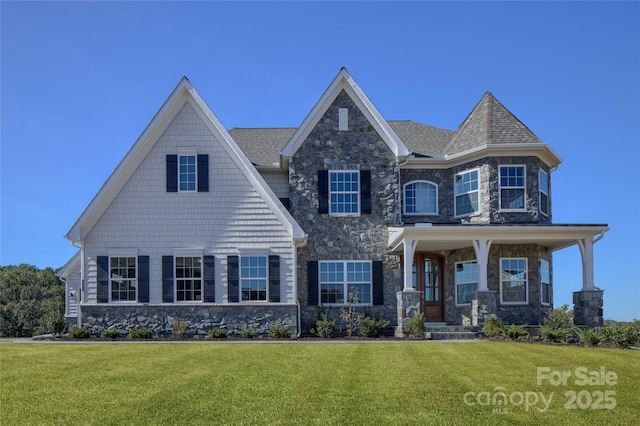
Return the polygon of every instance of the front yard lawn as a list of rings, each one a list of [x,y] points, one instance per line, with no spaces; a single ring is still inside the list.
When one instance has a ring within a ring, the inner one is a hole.
[[[77,344],[0,344],[0,417],[2,425],[33,424],[229,424],[408,425],[585,424],[628,425],[640,423],[640,351],[483,341],[471,343],[438,343],[428,342],[235,344],[231,343]]]

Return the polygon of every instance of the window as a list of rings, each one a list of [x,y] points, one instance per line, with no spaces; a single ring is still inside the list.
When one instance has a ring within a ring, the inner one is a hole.
[[[501,303],[508,304],[520,304],[528,302],[527,281],[527,259],[521,258],[505,258],[501,260]]]
[[[456,291],[456,305],[461,305],[470,304],[471,300],[471,293],[477,291],[478,285],[478,267],[476,261],[472,261],[468,262],[462,262],[456,263],[455,277]]]
[[[196,155],[179,155],[179,191],[196,191]]]
[[[437,200],[438,198],[438,194],[437,185],[431,182],[425,181],[418,181],[414,182],[411,182],[405,185],[405,214],[421,214],[432,215],[437,214],[438,210]]]
[[[137,280],[136,273],[136,257],[110,257],[110,270],[109,274],[111,302],[136,302],[136,297]]]
[[[321,304],[344,304],[349,302],[349,297],[353,298],[354,303],[363,304],[371,304],[371,285],[372,281],[371,262],[367,261],[326,261],[320,263],[319,267],[320,297]]]
[[[267,256],[242,256],[240,259],[240,273],[241,301],[267,301]]]
[[[549,261],[543,259],[541,260],[540,269],[541,293],[541,302],[544,304],[551,304],[550,283],[550,265]]]
[[[520,210],[525,209],[525,166],[499,166],[500,180],[499,179],[500,188],[500,206],[501,210]]]
[[[455,175],[454,180],[455,206],[455,216],[461,216],[473,214],[479,211],[479,192],[478,169],[473,170],[461,173]]]
[[[540,198],[539,202],[540,208],[540,212],[545,215],[549,217],[549,182],[547,173],[540,169],[539,174],[539,184]]]
[[[336,215],[356,215],[360,213],[359,201],[360,195],[360,190],[359,179],[360,173],[357,171],[329,171],[329,177],[330,181],[329,186],[330,213]]]
[[[201,257],[175,257],[176,301],[201,301],[202,293],[202,261]]]

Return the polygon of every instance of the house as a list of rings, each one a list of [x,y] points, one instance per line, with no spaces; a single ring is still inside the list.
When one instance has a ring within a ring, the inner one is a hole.
[[[400,334],[407,320],[422,311],[428,323],[480,326],[488,314],[496,314],[508,323],[540,324],[553,307],[553,252],[577,244],[582,254],[583,286],[574,293],[576,323],[590,326],[602,324],[602,291],[593,284],[593,246],[609,228],[604,224],[553,224],[551,174],[562,161],[556,152],[536,136],[488,92],[483,97],[455,132],[411,121],[387,121],[343,67],[298,128],[225,129],[187,79],[183,78],[66,236],[80,251],[59,271],[67,284],[66,314],[69,321],[98,332],[103,328],[129,329],[144,325],[159,335],[170,334],[175,321],[186,321],[189,334],[205,334],[209,328],[224,327],[236,332],[249,327],[262,333],[278,323],[297,333],[307,333],[321,311],[335,317],[350,302],[360,312],[388,319]]]

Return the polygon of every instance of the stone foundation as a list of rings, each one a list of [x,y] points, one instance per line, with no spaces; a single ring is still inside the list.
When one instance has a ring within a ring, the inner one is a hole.
[[[185,321],[187,326],[186,333],[189,338],[204,338],[210,329],[219,328],[227,329],[230,336],[240,336],[241,330],[246,328],[254,330],[258,336],[267,334],[274,325],[281,325],[285,327],[295,336],[297,332],[297,305],[219,305],[215,306],[199,305],[140,305],[136,306],[110,305],[84,305],[82,309],[82,326],[88,329],[93,335],[99,335],[103,329],[116,329],[127,335],[131,329],[145,327],[152,331],[154,337],[171,337],[173,333],[173,323],[179,321]]]
[[[578,326],[583,326],[589,328],[603,326],[603,290],[584,290],[573,293],[574,313],[574,324]]]
[[[484,326],[485,316],[490,315],[495,315],[497,311],[498,292],[492,291],[478,291],[471,293],[471,325],[476,326]]]
[[[421,292],[413,290],[405,290],[396,293],[397,297],[397,321],[396,336],[402,336],[405,324],[413,317],[421,312]]]

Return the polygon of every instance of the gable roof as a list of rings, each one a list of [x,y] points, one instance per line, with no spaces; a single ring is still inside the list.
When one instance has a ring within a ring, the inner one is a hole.
[[[366,117],[396,157],[405,157],[409,155],[409,151],[373,104],[344,67],[343,67],[290,139],[282,150],[281,155],[286,158],[291,158],[316,125],[322,116],[341,92],[343,90]]]
[[[306,234],[289,213],[244,154],[185,76],[183,77],[132,147],[69,231],[64,237],[72,241],[81,242],[114,200],[132,175],[185,104],[189,103],[240,170],[294,240],[303,243],[306,238]]]

